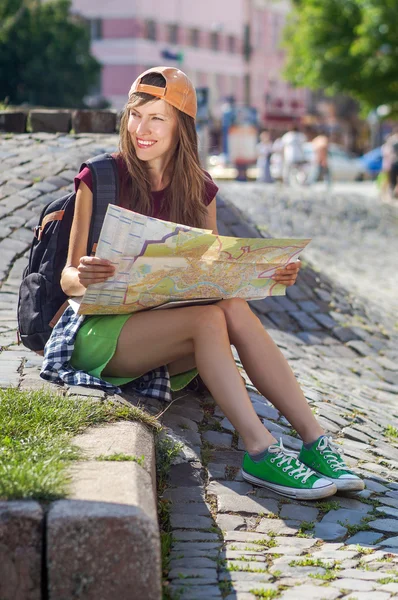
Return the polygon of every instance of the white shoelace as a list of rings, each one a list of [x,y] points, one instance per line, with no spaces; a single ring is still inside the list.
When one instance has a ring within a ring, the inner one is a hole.
[[[276,455],[269,461],[273,463],[278,460],[277,467],[283,467],[283,472],[288,472],[289,476],[294,476],[295,479],[300,479],[300,477],[305,484],[309,477],[314,474],[314,471],[309,468],[297,459],[297,454],[284,448],[282,440],[281,438],[278,444],[273,444],[268,447],[268,452]],[[291,464],[294,459],[295,466]]]
[[[325,456],[326,461],[330,466],[333,471],[348,470],[340,454],[342,451],[333,441],[331,437],[324,436],[319,442],[317,448],[323,456]]]

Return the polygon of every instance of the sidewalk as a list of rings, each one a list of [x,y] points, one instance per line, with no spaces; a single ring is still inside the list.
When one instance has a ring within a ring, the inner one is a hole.
[[[239,470],[243,447],[238,435],[210,397],[183,394],[166,412],[162,420],[173,438],[182,444],[180,455],[172,468],[164,498],[169,501],[173,539],[169,573],[170,591],[181,600],[224,598],[242,600],[279,597],[284,600],[317,599],[387,600],[398,595],[398,392],[397,330],[387,331],[369,316],[365,306],[351,300],[345,291],[307,267],[285,297],[268,299],[252,303],[253,308],[290,363],[310,403],[322,424],[342,444],[347,462],[366,478],[366,490],[354,496],[338,496],[320,503],[296,503],[251,486],[242,480]],[[24,134],[17,136],[0,136],[0,387],[19,386],[23,389],[54,388],[39,378],[41,358],[16,344],[16,308],[18,287],[32,237],[31,231],[44,204],[71,189],[74,176],[81,162],[93,155],[116,149],[116,136],[91,135],[74,137],[45,134]],[[284,419],[251,385],[246,375],[248,388],[256,411],[270,430],[290,449],[300,449],[301,443]],[[219,198],[219,233],[237,236],[258,236],[254,226],[244,222],[239,211]],[[65,387],[63,393],[104,397],[103,392]],[[151,401],[148,406],[153,412],[165,407]]]

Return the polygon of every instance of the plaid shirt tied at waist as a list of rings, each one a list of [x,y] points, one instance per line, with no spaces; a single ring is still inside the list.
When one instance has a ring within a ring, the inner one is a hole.
[[[86,316],[75,314],[72,308],[68,307],[63,314],[54,328],[44,350],[44,359],[40,375],[45,380],[59,384],[63,383],[72,386],[85,386],[99,388],[109,394],[118,394],[122,392],[121,388],[99,378],[93,376],[81,370],[76,370],[69,364],[71,359],[78,331]],[[164,366],[149,372],[127,384],[141,395],[150,397],[167,402],[171,402],[171,393],[170,378],[168,368]]]

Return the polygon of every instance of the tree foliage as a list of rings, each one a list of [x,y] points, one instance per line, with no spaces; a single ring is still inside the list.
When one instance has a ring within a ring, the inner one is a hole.
[[[10,103],[18,104],[25,102],[31,104],[47,106],[81,106],[83,97],[96,82],[99,75],[100,65],[90,54],[90,38],[86,26],[69,14],[70,0],[52,0],[42,3],[38,0],[0,0],[0,99],[8,97]]]
[[[364,109],[373,109],[380,105],[389,104],[395,109],[398,103],[398,0],[295,0],[293,10],[285,32],[285,45],[288,54],[285,75],[292,84],[317,89],[322,89],[331,94],[341,93],[350,95],[358,100]]]

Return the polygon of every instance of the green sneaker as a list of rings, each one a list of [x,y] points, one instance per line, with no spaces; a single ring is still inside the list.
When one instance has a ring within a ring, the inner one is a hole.
[[[275,443],[268,447],[268,451],[264,458],[258,461],[254,461],[247,452],[244,456],[242,468],[243,479],[253,484],[270,489],[279,494],[292,498],[309,500],[327,497],[336,493],[336,486],[329,480],[317,475],[297,458],[297,453],[285,449],[281,439],[279,443]]]
[[[352,491],[359,491],[364,489],[364,482],[360,478],[347,468],[339,452],[338,446],[333,442],[332,438],[322,435],[310,449],[307,449],[303,446],[298,456],[299,460],[312,469],[320,476],[325,477],[333,482],[336,486],[337,490]]]

